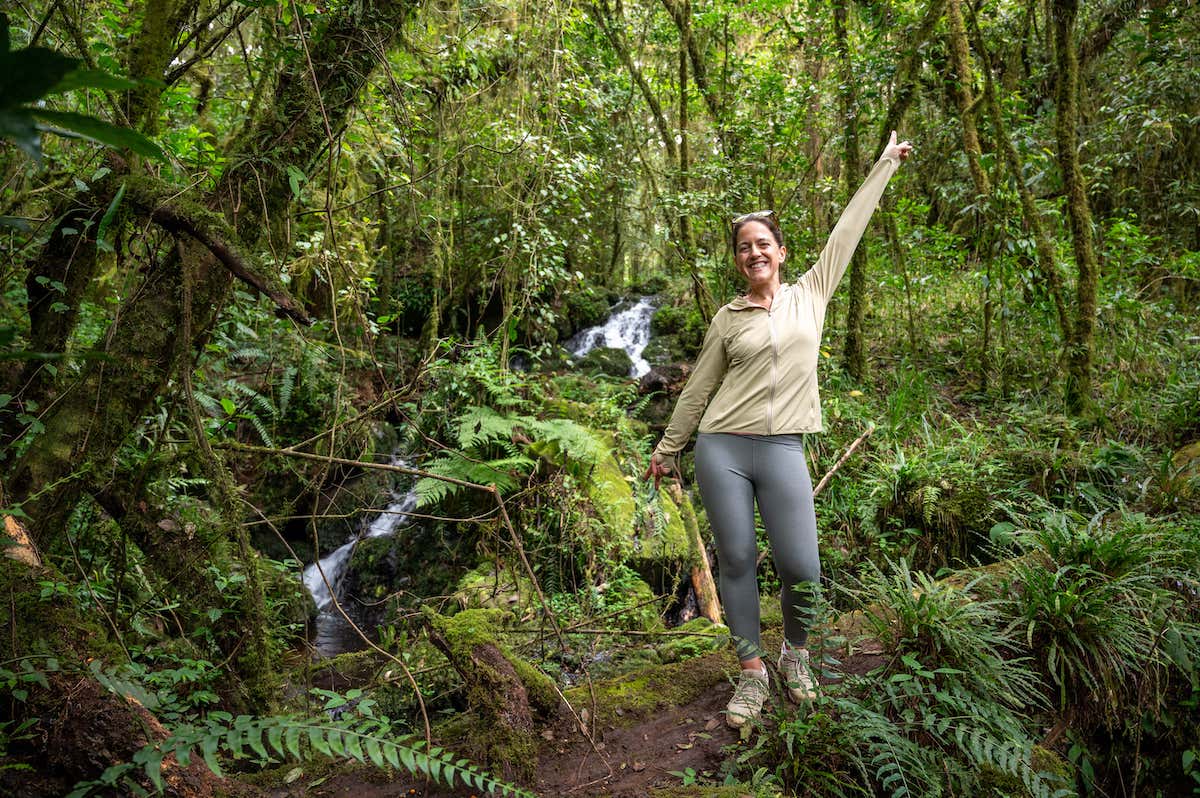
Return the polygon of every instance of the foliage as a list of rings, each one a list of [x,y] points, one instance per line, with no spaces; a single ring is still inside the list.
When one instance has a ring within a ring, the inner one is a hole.
[[[1120,723],[1134,707],[1156,714],[1165,709],[1163,689],[1173,670],[1180,669],[1188,680],[1195,678],[1195,663],[1200,655],[1200,628],[1195,606],[1198,566],[1196,546],[1170,524],[1160,525],[1133,514],[1089,522],[1066,514],[1046,518],[1041,526],[1017,534],[1017,545],[1025,552],[1012,569],[1014,630],[1024,635],[1027,647],[1038,654],[1040,666],[1056,689],[1060,707],[1097,715],[1110,725]]]
[[[7,14],[0,14],[0,137],[13,141],[32,158],[41,160],[40,132],[50,132],[65,136],[83,138],[115,148],[126,148],[144,156],[165,159],[163,152],[157,145],[138,132],[117,126],[86,114],[49,108],[43,101],[45,97],[85,88],[112,90],[133,88],[134,83],[99,70],[81,68],[81,61],[44,47],[28,46],[19,50],[11,50],[9,19]]]
[[[78,798],[115,787],[139,795],[148,794],[135,778],[144,773],[156,790],[164,789],[163,766],[168,756],[186,768],[196,754],[215,775],[223,774],[218,755],[236,760],[247,759],[262,765],[284,760],[304,760],[321,757],[351,759],[383,769],[402,769],[454,788],[456,781],[464,786],[505,796],[530,796],[528,792],[498,780],[439,746],[430,746],[420,738],[398,733],[388,717],[375,715],[372,699],[362,697],[362,690],[351,690],[344,696],[324,690],[326,712],[352,707],[353,711],[335,719],[325,718],[259,717],[212,712],[204,723],[180,723],[166,739],[148,745],[135,754],[131,762],[109,767],[97,780],[79,783],[69,795]]]

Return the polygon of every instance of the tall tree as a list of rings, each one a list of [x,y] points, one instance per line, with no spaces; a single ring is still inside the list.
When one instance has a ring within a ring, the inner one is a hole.
[[[1078,0],[1053,0],[1052,11],[1055,60],[1057,71],[1057,104],[1055,130],[1058,161],[1064,183],[1077,273],[1076,288],[1076,312],[1066,344],[1067,376],[1065,388],[1065,402],[1069,411],[1078,414],[1087,409],[1091,403],[1093,344],[1097,306],[1098,264],[1093,241],[1092,221],[1085,180],[1080,168],[1078,147],[1079,93],[1079,61],[1074,42],[1074,32],[1078,9]]]
[[[946,5],[951,61],[954,73],[951,77],[953,92],[956,98],[963,145],[976,195],[974,204],[976,216],[982,219],[984,229],[989,228],[991,221],[989,210],[992,197],[991,183],[982,163],[982,151],[975,117],[977,106],[973,88],[974,73],[960,0],[948,0]],[[979,376],[981,392],[988,389],[991,366],[990,359],[990,341],[992,317],[992,281],[991,258],[985,254],[985,280],[983,288],[982,331]]]
[[[835,45],[839,60],[840,89],[839,94],[843,140],[843,178],[848,198],[853,195],[861,178],[861,156],[858,138],[858,103],[854,71],[848,41],[847,18],[847,0],[836,0],[833,5]],[[843,355],[845,368],[854,379],[861,380],[866,376],[866,362],[864,322],[866,303],[867,244],[863,240],[856,249],[849,267],[849,295]]]

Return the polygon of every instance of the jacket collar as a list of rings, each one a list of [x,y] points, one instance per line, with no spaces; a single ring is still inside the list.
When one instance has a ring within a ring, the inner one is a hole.
[[[755,310],[753,309],[766,310],[760,305],[750,302],[746,295],[739,295],[725,306],[732,311]],[[772,304],[774,307],[786,293],[790,291],[791,287],[788,283],[783,283],[774,298]]]

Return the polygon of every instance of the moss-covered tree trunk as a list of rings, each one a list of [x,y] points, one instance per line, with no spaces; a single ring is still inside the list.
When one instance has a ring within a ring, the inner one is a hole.
[[[498,639],[500,626],[507,615],[504,611],[488,609],[467,609],[452,617],[429,614],[428,632],[431,641],[444,655],[463,680],[467,703],[477,720],[472,733],[472,743],[478,749],[470,753],[485,766],[509,778],[528,783],[535,774],[535,715],[551,717],[560,707],[559,695],[548,677],[512,653]]]
[[[1091,214],[1078,154],[1078,122],[1079,64],[1073,37],[1079,0],[1054,0],[1052,9],[1057,77],[1057,115],[1055,127],[1058,161],[1066,190],[1068,211],[1077,273],[1075,315],[1066,344],[1067,371],[1065,389],[1065,402],[1069,413],[1080,414],[1090,406],[1092,383],[1092,353],[1097,306],[1098,264],[1094,247]]]
[[[843,130],[843,175],[848,199],[853,196],[861,179],[861,157],[858,136],[858,105],[853,66],[848,41],[846,0],[838,0],[833,4],[835,41],[841,75],[840,100]],[[863,240],[854,252],[849,268],[849,293],[843,354],[845,368],[854,379],[861,381],[866,375],[866,352],[864,323],[867,298],[866,299],[867,243]]]
[[[84,491],[104,491],[115,452],[181,368],[191,362],[191,352],[206,341],[230,291],[234,276],[209,248],[192,238],[180,237],[173,248],[141,263],[143,281],[124,303],[86,368],[59,389],[59,400],[41,417],[45,428],[19,462],[14,465],[6,482],[12,499],[23,504],[34,540],[45,551],[63,534],[68,517]],[[385,0],[364,7],[352,6],[328,17],[306,46],[310,59],[292,59],[279,77],[274,105],[263,109],[238,142],[227,161],[231,164],[204,201],[181,206],[182,212],[196,220],[222,215],[236,233],[243,251],[253,251],[269,230],[281,230],[292,196],[288,182],[288,166],[312,171],[347,121],[351,108],[375,66],[383,59],[410,7],[406,0]],[[211,555],[202,536],[172,542],[191,549],[181,559],[201,571]],[[267,633],[260,618],[242,631],[254,639]],[[243,567],[254,569],[253,556],[243,550]],[[232,617],[226,622],[247,624],[247,618]]]
[[[990,222],[989,208],[992,192],[989,178],[982,165],[982,150],[975,118],[976,104],[973,87],[974,73],[960,0],[948,0],[946,7],[951,62],[954,73],[951,77],[958,108],[963,146],[967,156],[969,169],[976,194],[975,200],[976,216],[982,220],[986,230]],[[991,361],[990,352],[991,325],[993,316],[991,258],[985,253],[985,280],[983,288],[982,317],[982,335],[980,343],[979,374],[980,390],[986,392],[990,382]]]
[[[1034,239],[1036,258],[1040,274],[1046,285],[1047,291],[1054,305],[1060,330],[1064,341],[1071,338],[1071,322],[1064,297],[1063,281],[1057,265],[1054,243],[1038,208],[1035,197],[1025,177],[1024,163],[1012,142],[996,92],[990,57],[976,27],[976,46],[983,63],[985,105],[991,122],[994,137],[1003,155],[1006,167],[1012,179],[1019,197],[1025,222]]]

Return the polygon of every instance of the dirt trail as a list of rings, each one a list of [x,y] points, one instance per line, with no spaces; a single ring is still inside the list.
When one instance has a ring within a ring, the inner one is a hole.
[[[728,652],[718,652],[685,662],[628,675],[598,686],[594,746],[579,733],[569,715],[542,730],[535,784],[527,785],[541,798],[566,798],[600,796],[611,798],[648,798],[656,788],[675,787],[672,796],[710,794],[712,789],[680,792],[681,778],[671,772],[719,773],[723,760],[739,743],[739,733],[725,726],[723,710],[731,694],[734,669]],[[363,767],[333,775],[314,787],[299,778],[292,787],[270,793],[275,798],[306,796],[325,798],[483,798],[471,789],[448,789],[406,776],[390,782],[387,774]],[[861,653],[844,659],[836,669],[842,673],[866,673],[884,661],[879,653]],[[579,712],[590,703],[586,692],[577,692],[570,697]],[[669,697],[687,697],[677,703]],[[655,695],[670,696],[653,701]],[[776,693],[774,701],[784,700]]]

